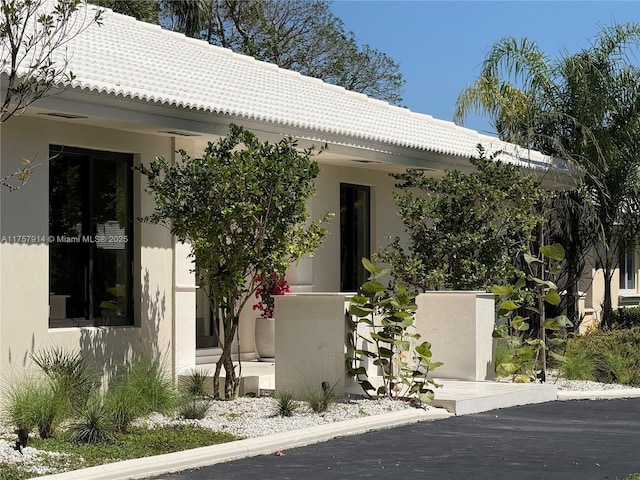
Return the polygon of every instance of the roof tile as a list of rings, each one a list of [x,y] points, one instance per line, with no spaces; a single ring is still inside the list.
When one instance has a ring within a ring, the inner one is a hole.
[[[155,102],[252,119],[404,147],[444,153],[449,155],[467,157],[475,155],[477,142],[509,150],[524,158],[533,157],[542,163],[547,158],[537,152],[525,152],[499,140],[430,116],[413,112],[297,73],[173,32],[106,10],[101,26],[94,24],[68,43],[69,67],[75,74],[74,87]]]

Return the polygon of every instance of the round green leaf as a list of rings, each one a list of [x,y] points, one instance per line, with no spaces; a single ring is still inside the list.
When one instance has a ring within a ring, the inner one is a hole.
[[[560,261],[564,260],[565,256],[565,251],[563,247],[559,243],[555,243],[551,245],[547,245],[543,246],[540,250],[543,255],[554,260]]]

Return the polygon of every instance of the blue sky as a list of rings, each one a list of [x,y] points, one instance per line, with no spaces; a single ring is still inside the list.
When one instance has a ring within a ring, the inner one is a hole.
[[[618,1],[486,1],[446,1],[334,0],[331,7],[334,14],[344,21],[346,31],[353,31],[359,43],[366,43],[392,57],[398,64],[406,82],[402,93],[404,105],[414,111],[431,115],[444,120],[452,120],[456,98],[461,90],[477,78],[481,62],[492,44],[504,36],[524,37],[536,41],[541,50],[554,59],[564,52],[572,53],[589,46],[600,30],[600,26],[626,22],[640,22],[640,0]],[[481,117],[470,117],[464,126],[491,134],[489,124]],[[640,63],[637,55],[633,63]]]

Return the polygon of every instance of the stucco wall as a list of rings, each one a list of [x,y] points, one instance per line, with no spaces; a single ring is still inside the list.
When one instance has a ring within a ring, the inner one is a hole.
[[[29,352],[55,344],[73,349],[79,347],[100,366],[108,368],[121,362],[134,351],[165,355],[171,367],[172,349],[172,327],[174,267],[173,239],[166,228],[134,222],[134,310],[135,326],[100,328],[48,328],[49,277],[47,240],[20,242],[6,240],[17,235],[31,235],[45,239],[48,234],[48,166],[46,162],[34,172],[31,179],[22,190],[10,193],[6,188],[0,194],[1,220],[0,235],[6,239],[0,246],[0,281],[3,287],[0,291],[0,374],[4,377],[29,364]],[[163,153],[170,157],[174,148],[171,138],[83,126],[72,122],[61,122],[37,118],[15,117],[1,127],[1,172],[3,176],[17,170],[24,156],[36,163],[47,159],[50,144],[132,153],[136,162],[149,163],[155,156]],[[144,193],[139,174],[134,174],[134,214],[137,218],[152,211],[153,200]]]

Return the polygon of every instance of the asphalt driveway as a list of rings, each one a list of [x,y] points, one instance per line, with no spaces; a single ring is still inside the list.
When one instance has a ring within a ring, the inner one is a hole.
[[[158,480],[244,480],[254,478],[264,480],[312,480],[341,478],[459,480],[534,479],[620,479],[632,473],[640,473],[640,398],[591,401],[566,401],[516,407],[428,422],[338,439],[315,445],[283,451],[284,456],[271,455],[255,457],[184,472],[153,477]]]

